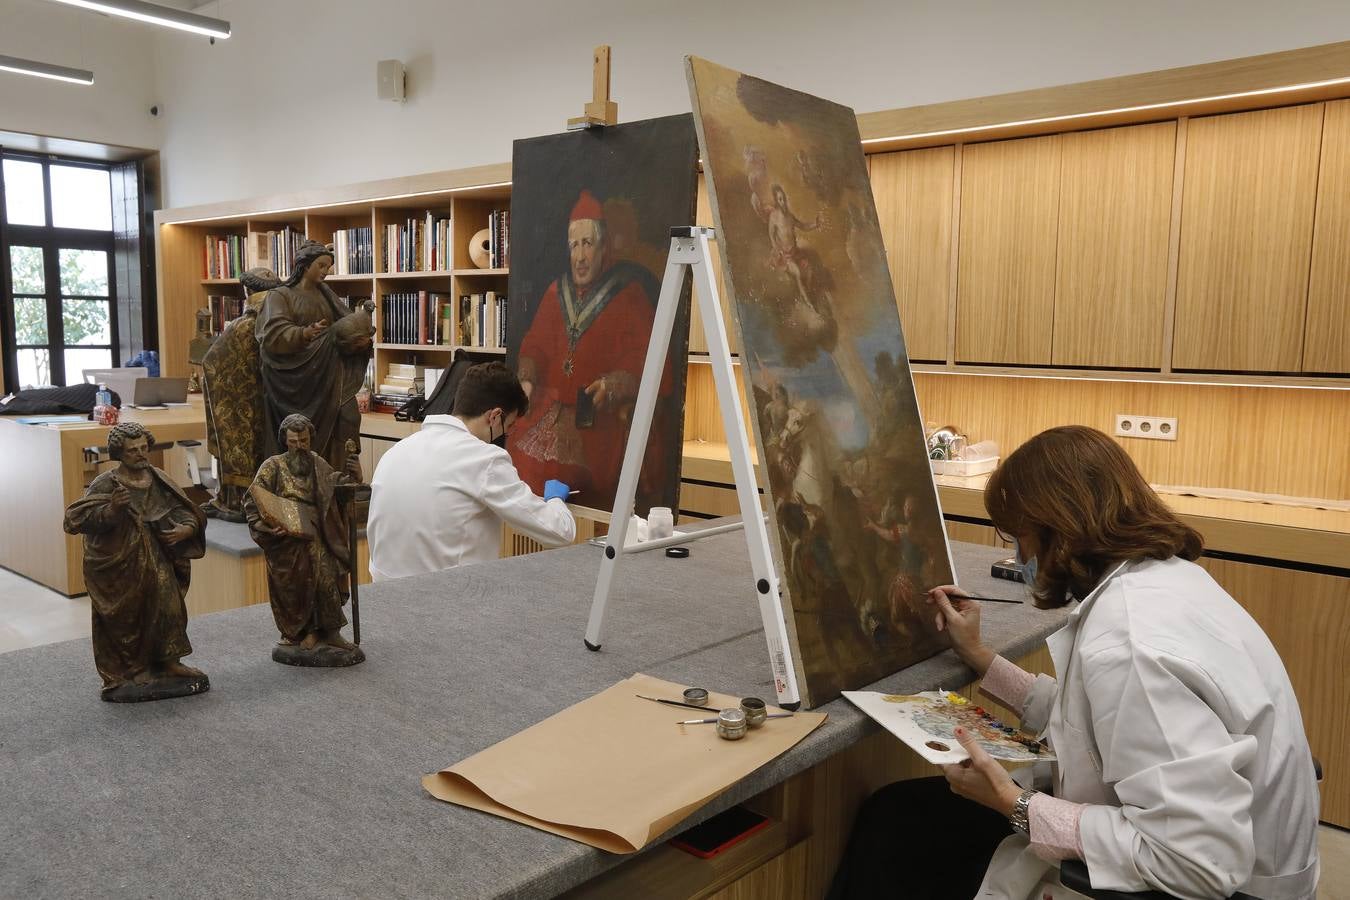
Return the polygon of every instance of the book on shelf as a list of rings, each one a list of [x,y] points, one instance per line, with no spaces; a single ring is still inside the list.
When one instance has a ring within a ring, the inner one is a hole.
[[[507,325],[507,296],[491,291],[479,293],[460,296],[458,307],[458,344],[469,348],[499,350],[504,348]]]
[[[224,295],[208,295],[208,307],[210,314],[210,334],[220,334],[228,323],[241,315],[243,311],[243,297]]]
[[[250,233],[248,247],[249,251],[247,268],[262,267],[269,268],[284,280],[291,276],[295,252],[307,238],[301,229],[287,225],[278,230],[272,230]]]
[[[374,270],[373,245],[374,228],[369,227],[355,227],[335,230],[333,239],[334,257],[334,274],[342,275],[363,274],[372,274]]]
[[[508,267],[510,246],[509,229],[510,209],[495,209],[489,212],[488,228],[489,232],[489,267],[495,269]]]
[[[443,292],[421,290],[417,291],[392,292],[384,295],[381,302],[380,340],[385,343],[410,344],[432,346],[454,343],[447,339],[444,328],[437,325],[446,317],[445,309],[452,305],[453,295]]]
[[[450,267],[450,219],[429,211],[422,216],[411,216],[398,223],[392,223],[384,226],[382,235],[383,253],[383,271],[389,273],[435,271],[447,271]]]
[[[241,235],[205,235],[204,240],[204,266],[203,275],[204,279],[219,279],[240,278],[245,268],[245,237]]]

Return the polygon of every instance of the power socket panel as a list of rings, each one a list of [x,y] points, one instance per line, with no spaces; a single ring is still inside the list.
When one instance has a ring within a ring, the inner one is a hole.
[[[1122,414],[1117,414],[1114,434],[1118,436],[1144,439],[1177,441],[1178,422],[1176,418]]]

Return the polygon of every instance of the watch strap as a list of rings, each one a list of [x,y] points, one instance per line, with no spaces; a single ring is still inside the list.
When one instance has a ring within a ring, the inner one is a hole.
[[[1023,835],[1029,837],[1030,833],[1029,814],[1029,807],[1032,797],[1038,792],[1031,789],[1023,791],[1014,803],[1009,819],[1014,830]]]

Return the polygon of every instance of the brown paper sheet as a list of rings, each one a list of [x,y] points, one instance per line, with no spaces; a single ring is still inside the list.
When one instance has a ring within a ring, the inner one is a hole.
[[[491,813],[615,853],[634,853],[731,785],[794,746],[827,719],[823,713],[799,712],[790,718],[771,719],[736,742],[720,739],[712,724],[679,726],[679,720],[715,717],[719,708],[739,705],[740,698],[712,692],[707,713],[638,699],[637,694],[680,700],[684,686],[637,674],[465,760],[423,779],[424,788],[438,799]]]

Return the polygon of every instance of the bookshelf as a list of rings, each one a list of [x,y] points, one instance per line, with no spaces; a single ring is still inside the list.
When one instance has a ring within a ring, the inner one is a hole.
[[[188,375],[187,347],[194,331],[195,314],[211,295],[240,292],[239,278],[206,277],[207,238],[241,238],[246,249],[245,268],[258,264],[254,241],[287,228],[314,240],[332,244],[339,232],[368,228],[373,252],[364,265],[376,269],[372,272],[334,273],[326,281],[340,298],[368,297],[375,302],[374,379],[380,385],[392,364],[418,364],[438,368],[447,367],[455,350],[465,345],[479,352],[506,353],[502,350],[458,343],[412,343],[387,339],[383,300],[390,295],[440,294],[453,298],[490,292],[506,296],[509,268],[477,269],[468,258],[468,240],[487,225],[491,210],[509,208],[509,165],[416,176],[351,187],[351,200],[334,202],[317,197],[270,198],[155,213],[159,240],[156,251],[161,298],[160,335],[161,361],[164,375]],[[389,271],[383,243],[388,226],[403,226],[410,218],[422,223],[428,215],[449,221],[445,256],[433,271]]]

